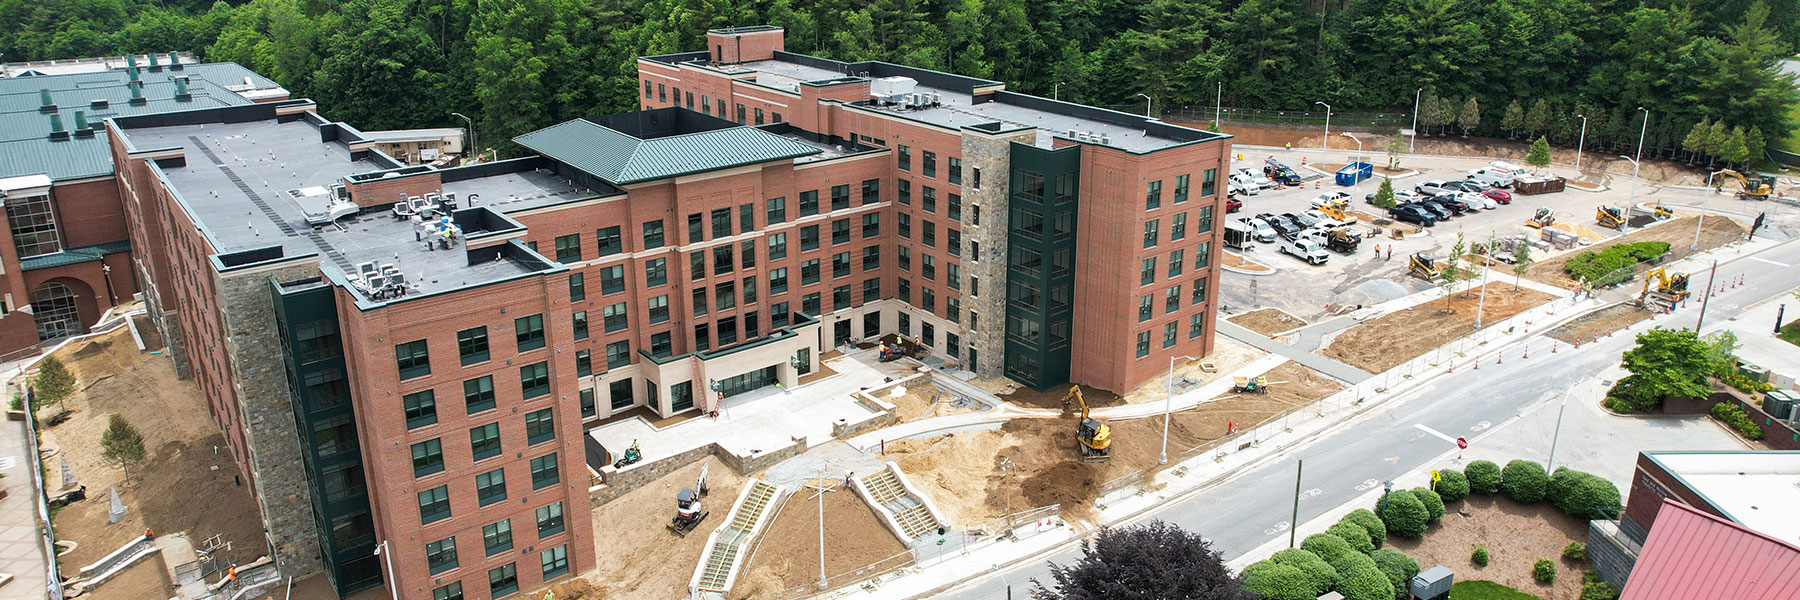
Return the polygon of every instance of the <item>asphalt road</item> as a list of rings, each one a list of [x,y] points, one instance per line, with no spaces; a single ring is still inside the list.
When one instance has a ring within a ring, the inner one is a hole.
[[[1455,448],[1454,437],[1474,437],[1554,397],[1592,374],[1617,364],[1619,354],[1634,344],[1630,336],[1615,336],[1574,349],[1564,348],[1552,359],[1487,364],[1478,370],[1460,370],[1344,425],[1230,480],[1161,506],[1140,518],[1169,521],[1208,537],[1228,561],[1288,532],[1297,459],[1306,462],[1300,488],[1314,493],[1300,502],[1299,517],[1304,522],[1365,493],[1369,488],[1431,463],[1437,457]],[[1737,315],[1746,306],[1791,289],[1798,283],[1791,266],[1800,265],[1800,243],[1787,243],[1718,267],[1719,282],[1746,273],[1746,284],[1709,300],[1707,321]],[[1045,560],[1033,560],[1013,565],[934,597],[949,599],[1006,599],[1009,582],[1015,597],[1026,598],[1032,578],[1049,579]],[[1667,327],[1691,327],[1699,311],[1691,307],[1664,322]],[[1047,560],[1069,565],[1079,557],[1079,548],[1070,544],[1049,556]],[[1564,432],[1560,444],[1579,446],[1584,438],[1576,432]],[[1705,285],[1706,272],[1694,274],[1695,289]]]

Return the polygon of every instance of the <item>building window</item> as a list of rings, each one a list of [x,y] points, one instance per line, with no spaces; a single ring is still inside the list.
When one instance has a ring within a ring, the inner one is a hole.
[[[555,437],[554,417],[552,408],[546,408],[526,414],[526,423],[527,445],[533,445],[551,440]]]
[[[654,287],[663,285],[667,283],[667,273],[666,258],[655,258],[645,262],[646,284],[647,287]]]
[[[906,179],[899,179],[897,182],[897,197],[899,202],[903,205],[911,205],[911,181]]]
[[[786,233],[773,233],[768,235],[768,251],[770,261],[777,260],[787,257],[787,250]]]
[[[715,285],[714,299],[715,303],[715,309],[721,312],[736,307],[736,301],[735,282],[727,281]]]
[[[952,157],[948,159],[948,181],[953,184],[962,184],[962,160],[956,157]]]
[[[464,381],[463,385],[464,389],[466,414],[474,414],[495,408],[496,402],[492,381],[492,376],[483,376],[479,378]]]
[[[1011,211],[1011,229],[1013,233],[1036,239],[1042,238],[1044,231],[1044,219],[1042,214],[1031,210],[1016,208]]]
[[[936,247],[936,227],[934,223],[930,221],[922,221],[922,230],[921,241],[925,246],[932,247]]]
[[[1177,175],[1173,198],[1173,202],[1177,204],[1187,202],[1189,195],[1189,191],[1190,175],[1187,174]]]
[[[441,441],[435,438],[411,444],[412,461],[415,477],[421,477],[443,471],[445,467],[442,452]]]
[[[1204,313],[1196,313],[1190,317],[1190,325],[1188,335],[1190,339],[1200,337],[1204,331]]]
[[[1152,314],[1153,299],[1151,295],[1141,295],[1138,310],[1138,322],[1144,322],[1149,320]]]
[[[910,280],[902,278],[897,280],[897,298],[904,302],[910,303],[911,299],[910,291],[911,287]]]
[[[815,292],[802,296],[801,311],[806,314],[815,316],[820,314],[820,294]]]
[[[395,345],[399,377],[403,380],[430,374],[429,353],[425,339]]]
[[[936,214],[936,189],[930,186],[921,186],[921,206],[925,212]]]
[[[597,407],[596,390],[592,388],[583,388],[578,393],[578,399],[580,406],[581,417],[584,419],[592,417],[597,415]]]
[[[911,216],[906,213],[899,213],[897,227],[899,236],[902,238],[911,239]]]
[[[628,325],[627,308],[624,302],[608,305],[603,308],[603,322],[605,330],[610,333],[625,329]]]
[[[769,281],[769,293],[772,295],[783,293],[788,290],[788,272],[786,268],[778,268],[770,270]]]
[[[1201,243],[1196,247],[1195,264],[1195,270],[1201,270],[1206,269],[1210,264],[1210,251],[1211,241]]]
[[[490,557],[501,552],[509,550],[513,547],[513,542],[509,518],[491,524],[485,525],[482,530],[485,554]]]
[[[501,451],[501,443],[499,427],[498,423],[491,423],[469,429],[469,435],[472,455],[474,462],[499,455]]]
[[[573,302],[580,301],[585,299],[585,279],[583,274],[579,273],[572,273],[569,277],[568,281],[570,301]]]
[[[542,538],[559,533],[564,530],[563,507],[561,501],[536,509],[536,520],[539,538]]]
[[[1156,220],[1151,220],[1144,223],[1143,248],[1149,248],[1154,247],[1159,242],[1159,222]]]
[[[644,81],[644,97],[647,99],[651,99],[653,95],[652,82],[648,81]]]
[[[566,546],[557,546],[541,553],[541,561],[543,577],[545,581],[567,574],[569,570]]]
[[[434,589],[433,592],[432,600],[464,600],[464,596],[461,582],[452,582]]]
[[[832,257],[833,277],[835,278],[847,276],[851,273],[850,260],[850,252],[835,253]]]
[[[833,289],[833,304],[834,310],[838,310],[848,308],[852,305],[851,292],[851,288],[848,284],[843,286],[838,286]]]
[[[945,249],[952,256],[960,256],[963,254],[962,249],[962,238],[960,230],[954,229],[946,228],[945,230],[947,239]]]
[[[811,251],[818,249],[820,245],[819,226],[815,225],[801,227],[800,236],[800,241],[803,252]]]
[[[1020,175],[1021,184],[1017,193],[1025,199],[1034,202],[1042,203],[1045,195],[1045,184],[1043,174],[1031,171],[1021,171]]]
[[[764,124],[764,110],[760,108],[753,109],[754,119],[754,124],[759,125]]]
[[[902,245],[897,247],[897,264],[900,269],[906,271],[911,271],[911,247]]]
[[[421,492],[417,494],[422,524],[427,524],[450,517],[451,514],[447,484],[438,486]]]
[[[572,314],[572,321],[573,339],[578,340],[587,339],[589,335],[588,328],[588,316],[586,311],[577,311]]]
[[[911,148],[906,145],[897,145],[897,167],[903,171],[910,171],[911,165]]]
[[[1173,278],[1180,275],[1183,270],[1184,250],[1176,250],[1170,253],[1168,269],[1168,277]]]
[[[704,241],[704,221],[702,213],[692,213],[687,216],[687,243],[691,244]]]
[[[559,482],[559,475],[557,454],[552,453],[547,455],[531,459],[530,467],[533,489],[541,489]],[[626,393],[626,398],[629,403],[630,395]]]
[[[1191,296],[1191,304],[1201,304],[1207,300],[1207,286],[1208,278],[1202,277],[1195,281]]]
[[[962,217],[962,197],[958,194],[947,194],[947,204],[948,204],[946,216],[953,221],[961,221]]]
[[[1142,358],[1148,356],[1150,347],[1150,339],[1151,335],[1149,331],[1144,331],[1137,334],[1136,345],[1136,358]]]
[[[403,396],[404,410],[408,429],[416,428],[434,424],[437,422],[434,394],[433,390],[425,390]]]
[[[706,275],[706,252],[702,250],[689,253],[690,261],[690,280],[698,280],[703,279]]]
[[[529,316],[515,319],[515,335],[519,353],[545,347],[545,337],[542,313]]]
[[[861,235],[863,239],[879,236],[880,232],[879,213],[868,213],[861,216]]]
[[[550,382],[548,362],[540,362],[519,368],[522,396],[527,400],[546,395],[550,393]]]
[[[458,561],[454,536],[426,544],[426,554],[429,571],[433,575],[458,567]]]
[[[507,495],[505,484],[505,477],[503,468],[476,475],[476,486],[479,506],[486,506],[506,499]]]
[[[662,220],[655,220],[642,223],[643,233],[644,249],[654,249],[664,246],[664,225]]]
[[[863,281],[863,300],[865,303],[874,301],[880,298],[880,278],[870,278]]]
[[[725,208],[711,210],[710,215],[711,229],[713,238],[719,238],[728,237],[733,234],[732,228],[733,224],[730,210]]]
[[[979,189],[982,187],[982,175],[980,167],[972,167],[971,170],[972,178],[970,188]],[[975,361],[971,360],[972,364]]]
[[[850,219],[836,219],[831,224],[833,240],[834,245],[841,244],[849,242],[851,238],[850,231]]]
[[[830,188],[831,202],[831,210],[842,210],[850,207],[850,196],[848,183],[841,185],[835,185]]]
[[[1200,193],[1202,197],[1213,196],[1216,190],[1217,169],[1207,169],[1203,174],[1202,188]]]
[[[1142,265],[1140,271],[1140,285],[1146,285],[1153,283],[1155,279],[1156,265],[1156,257],[1150,257],[1142,260]]]
[[[778,197],[766,200],[766,220],[769,225],[782,223],[786,221],[786,216],[785,197]]]
[[[624,265],[612,265],[600,269],[600,280],[602,288],[602,294],[606,295],[623,292],[626,287],[623,273]]]
[[[672,335],[668,332],[662,332],[651,335],[650,355],[657,358],[666,358],[672,355]]]
[[[5,205],[11,232],[19,258],[27,258],[61,251],[55,216],[48,196],[33,196],[24,198],[6,200]]]
[[[960,265],[956,263],[946,263],[946,284],[949,289],[954,290],[960,290],[962,286],[960,281],[961,277],[961,272]]]
[[[866,272],[878,269],[880,266],[881,246],[868,246],[863,249],[862,262],[862,270]]]
[[[744,104],[740,103],[736,105],[736,122],[741,125],[746,124],[746,107]]]
[[[557,261],[563,263],[577,262],[581,260],[580,234],[569,234],[554,238],[554,246]]]
[[[1175,345],[1177,338],[1177,323],[1171,322],[1164,325],[1162,348],[1169,348]]]
[[[862,181],[861,192],[861,204],[865,205],[877,202],[879,201],[880,183],[880,179],[871,179]]]
[[[696,351],[706,351],[711,349],[711,345],[710,328],[709,324],[704,323],[694,326],[695,346]]]
[[[1187,225],[1187,213],[1176,213],[1172,218],[1169,240],[1173,241],[1178,241],[1185,238]]]
[[[669,298],[666,294],[649,299],[648,304],[648,312],[649,322],[653,324],[665,322],[670,319]]]
[[[517,592],[518,584],[515,563],[509,563],[489,570],[488,575],[491,597],[498,598]]]
[[[621,367],[630,365],[630,358],[629,341],[621,341],[606,344],[606,361],[608,369]]]
[[[1146,209],[1153,210],[1160,207],[1162,196],[1162,180],[1148,182],[1146,190]]]
[[[771,329],[778,329],[784,327],[788,324],[790,317],[789,303],[783,302],[772,305],[770,312]]]
[[[817,215],[819,211],[817,190],[807,190],[799,193],[799,210],[802,217],[806,216]]]
[[[578,350],[575,355],[576,369],[578,377],[583,377],[590,376],[592,372],[591,350]]]
[[[1197,219],[1197,230],[1203,232],[1210,232],[1212,229],[1214,207],[1210,206],[1202,206],[1199,211],[1199,215]]]
[[[935,281],[935,257],[928,254],[921,257],[921,265],[920,274],[922,278],[928,281]]]
[[[818,283],[820,279],[820,261],[817,259],[810,259],[800,263],[802,281],[802,285],[808,285]]]
[[[1181,285],[1176,285],[1165,290],[1165,314],[1174,313],[1180,309],[1181,293]]]
[[[922,151],[922,174],[926,177],[935,177],[936,173],[936,154],[930,151]]]

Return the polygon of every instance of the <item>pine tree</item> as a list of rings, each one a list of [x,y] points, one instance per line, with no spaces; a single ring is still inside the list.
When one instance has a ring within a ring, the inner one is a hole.
[[[1752,161],[1764,157],[1766,145],[1766,140],[1760,127],[1752,126],[1745,135],[1744,143],[1745,147],[1749,154],[1747,161]]]
[[[30,381],[36,404],[40,406],[54,404],[61,408],[61,403],[76,391],[77,379],[56,356],[52,355],[43,359],[39,365],[38,372]]]
[[[1540,136],[1537,140],[1533,142],[1527,155],[1525,161],[1530,165],[1541,169],[1548,166],[1552,161],[1550,149],[1546,138]]]
[[[1467,136],[1471,130],[1478,126],[1480,122],[1480,111],[1477,99],[1472,95],[1463,104],[1457,118],[1457,124],[1463,131],[1463,135]]]
[[[101,438],[100,444],[103,451],[103,458],[118,464],[125,473],[126,478],[129,482],[131,469],[142,463],[147,455],[141,433],[120,415],[114,412],[109,417],[108,425]]]
[[[1722,157],[1729,141],[1729,131],[1722,119],[1713,123],[1707,134],[1706,143],[1706,151],[1709,156],[1709,169],[1716,159]]]
[[[1391,178],[1383,177],[1380,185],[1371,202],[1374,206],[1384,209],[1392,209],[1396,204],[1394,198],[1394,190]]]
[[[1697,157],[1708,153],[1707,148],[1708,137],[1711,126],[1710,117],[1706,117],[1694,125],[1682,142],[1681,147],[1690,153],[1690,162]]]
[[[1746,145],[1745,132],[1742,126],[1733,128],[1720,150],[1720,157],[1731,163],[1743,164],[1747,162],[1750,156],[1750,152]]]
[[[1519,129],[1524,125],[1525,115],[1523,108],[1517,99],[1513,99],[1506,107],[1504,113],[1501,123],[1501,127],[1507,130],[1509,138],[1516,137]]]
[[[1538,98],[1524,118],[1525,129],[1533,135],[1545,133],[1551,121],[1550,108],[1548,101],[1543,98]]]
[[[1534,261],[1531,252],[1531,245],[1525,240],[1518,240],[1514,247],[1513,260],[1513,271],[1515,274],[1515,290],[1519,289],[1520,278],[1527,272]]]

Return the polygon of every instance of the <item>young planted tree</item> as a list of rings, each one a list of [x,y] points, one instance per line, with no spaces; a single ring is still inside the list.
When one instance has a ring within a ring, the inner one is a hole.
[[[1711,126],[1710,118],[1704,118],[1692,127],[1682,142],[1681,147],[1690,153],[1690,161],[1702,155],[1710,155],[1713,149],[1709,145],[1709,133]]]
[[[1539,98],[1525,115],[1524,124],[1526,131],[1534,135],[1544,134],[1551,122],[1550,108],[1547,99]]]
[[[1729,163],[1740,165],[1747,163],[1750,157],[1750,151],[1746,146],[1745,132],[1742,126],[1737,126],[1732,129],[1718,155]]]
[[[1535,261],[1531,252],[1531,245],[1524,240],[1520,240],[1515,244],[1513,252],[1513,265],[1512,269],[1515,274],[1515,290],[1519,289],[1519,284],[1523,274],[1529,271],[1530,267]]]
[[[1748,131],[1745,136],[1744,144],[1749,154],[1747,161],[1753,161],[1764,156],[1766,145],[1766,140],[1760,127],[1753,126]]]
[[[54,404],[60,408],[63,401],[74,393],[78,381],[73,373],[69,371],[63,362],[52,355],[44,358],[39,364],[38,372],[30,381],[35,397],[35,403],[40,406]]]
[[[1376,193],[1371,202],[1377,207],[1385,209],[1393,208],[1396,204],[1394,197],[1394,193],[1393,185],[1390,178],[1384,177]]]
[[[1461,264],[1461,259],[1467,248],[1463,233],[1459,232],[1447,258],[1442,262],[1437,279],[1436,285],[1444,290],[1446,301],[1446,310],[1452,310],[1451,299],[1457,285],[1462,281],[1464,269]]]
[[[1479,125],[1480,121],[1480,111],[1477,99],[1472,95],[1462,105],[1456,120],[1457,124],[1463,131],[1463,134],[1466,138],[1470,131]]]
[[[1050,564],[1052,585],[1033,579],[1032,597],[1036,600],[1150,600],[1168,598],[1183,598],[1201,600],[1255,600],[1256,594],[1244,588],[1224,565],[1218,552],[1200,535],[1162,521],[1153,521],[1147,524],[1102,530],[1094,539],[1084,542],[1081,558],[1071,565]]]
[[[1501,127],[1508,131],[1509,138],[1516,137],[1519,129],[1524,126],[1525,118],[1525,113],[1524,109],[1517,99],[1513,99],[1505,108],[1501,123]]]
[[[109,416],[108,426],[103,432],[100,442],[104,458],[119,465],[125,474],[126,480],[130,482],[132,469],[139,465],[148,457],[141,433],[120,415],[115,413]]]
[[[1527,164],[1542,170],[1552,162],[1552,158],[1549,145],[1545,137],[1541,136],[1532,143],[1525,159]]]
[[[1399,166],[1400,155],[1404,153],[1407,147],[1404,137],[1400,131],[1396,130],[1394,134],[1390,137],[1386,150],[1388,157],[1388,167],[1396,170]]]

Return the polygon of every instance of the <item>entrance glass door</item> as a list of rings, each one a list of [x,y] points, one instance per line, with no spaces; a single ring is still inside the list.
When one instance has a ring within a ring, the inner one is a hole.
[[[719,381],[719,392],[725,397],[730,397],[774,384],[777,380],[775,365],[747,373],[727,378]]]
[[[803,376],[812,372],[811,363],[810,348],[802,348],[797,351],[796,358],[799,364],[796,370],[798,375]]]

